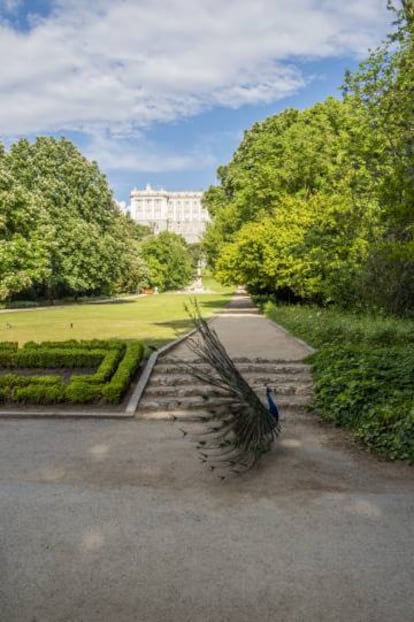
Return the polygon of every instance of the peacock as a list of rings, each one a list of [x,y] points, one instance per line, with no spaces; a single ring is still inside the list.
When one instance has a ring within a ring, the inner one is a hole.
[[[280,433],[279,413],[270,388],[266,389],[268,408],[264,406],[259,398],[240,373],[215,332],[202,317],[196,299],[185,307],[197,330],[195,336],[189,338],[187,342],[190,349],[202,362],[207,364],[207,369],[188,363],[188,371],[193,377],[213,387],[210,394],[206,396],[206,413],[197,418],[203,424],[203,430],[192,435],[197,444],[200,459],[212,470],[223,468],[237,474],[247,471],[252,468],[263,454],[269,451],[275,439]],[[211,397],[227,398],[215,406],[209,403]]]
[[[268,404],[268,408],[269,412],[276,422],[278,424],[280,420],[280,416],[278,408],[272,396],[273,392],[271,388],[268,385],[266,388],[266,396]]]

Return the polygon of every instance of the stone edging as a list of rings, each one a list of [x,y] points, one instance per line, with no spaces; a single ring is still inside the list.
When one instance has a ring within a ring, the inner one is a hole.
[[[123,419],[131,417],[124,411],[91,411],[85,410],[81,411],[63,410],[45,410],[39,411],[26,409],[28,410],[0,410],[0,419],[27,418],[39,418],[43,419],[52,418],[90,418],[94,419],[99,418]],[[45,409],[49,408],[45,405]]]
[[[185,340],[198,330],[193,328],[190,332],[157,350],[152,353],[136,385],[132,395],[126,407],[125,412],[128,416],[134,416],[140,400],[149,381],[151,375],[159,356],[170,350]]]
[[[266,319],[270,322],[276,326],[287,336],[288,336],[307,349],[308,349],[309,353],[312,354],[316,352],[317,350],[311,346],[301,339],[295,336],[289,331],[279,324],[273,320],[269,318],[263,314]]]

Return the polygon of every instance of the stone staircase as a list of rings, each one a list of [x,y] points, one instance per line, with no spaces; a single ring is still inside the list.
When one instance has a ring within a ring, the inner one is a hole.
[[[186,419],[197,418],[203,410],[226,403],[228,398],[218,395],[214,387],[201,383],[189,373],[187,360],[165,356],[158,359],[138,407],[137,416],[145,418],[169,418],[173,417]],[[248,383],[257,393],[261,400],[265,403],[265,389],[267,385],[271,386],[281,414],[305,414],[311,396],[312,382],[309,365],[299,361],[235,358],[234,362]],[[206,369],[206,365],[200,361],[192,360],[191,365]]]

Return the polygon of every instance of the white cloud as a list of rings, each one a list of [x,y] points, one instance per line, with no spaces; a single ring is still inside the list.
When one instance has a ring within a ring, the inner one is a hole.
[[[82,0],[55,0],[52,12],[45,18],[37,17],[30,32],[20,33],[6,23],[0,24],[0,130],[3,135],[65,130],[93,131],[100,127],[127,134],[135,128],[190,116],[217,104],[230,107],[275,101],[300,89],[306,81],[300,70],[300,60],[343,55],[358,55],[381,39],[387,26],[383,0],[349,0],[339,3],[334,0],[241,0],[97,0],[88,4]],[[6,0],[10,8],[17,2]]]
[[[124,140],[118,136],[108,136],[101,133],[94,133],[89,145],[82,150],[85,156],[92,160],[97,160],[102,168],[109,171],[126,171],[148,173],[153,173],[181,171],[196,171],[210,167],[215,168],[218,163],[209,146],[204,144],[198,148],[194,148],[187,153],[178,153],[166,148],[162,148],[148,139],[143,135],[136,133],[134,139]]]

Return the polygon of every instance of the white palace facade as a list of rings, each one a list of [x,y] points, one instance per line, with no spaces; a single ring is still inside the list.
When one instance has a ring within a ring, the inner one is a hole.
[[[166,230],[181,234],[188,243],[197,243],[204,232],[209,219],[208,212],[203,207],[201,203],[203,192],[199,191],[177,191],[155,190],[148,184],[144,190],[134,189],[131,193],[131,203],[128,210],[131,216],[136,222],[150,227],[154,234]]]

